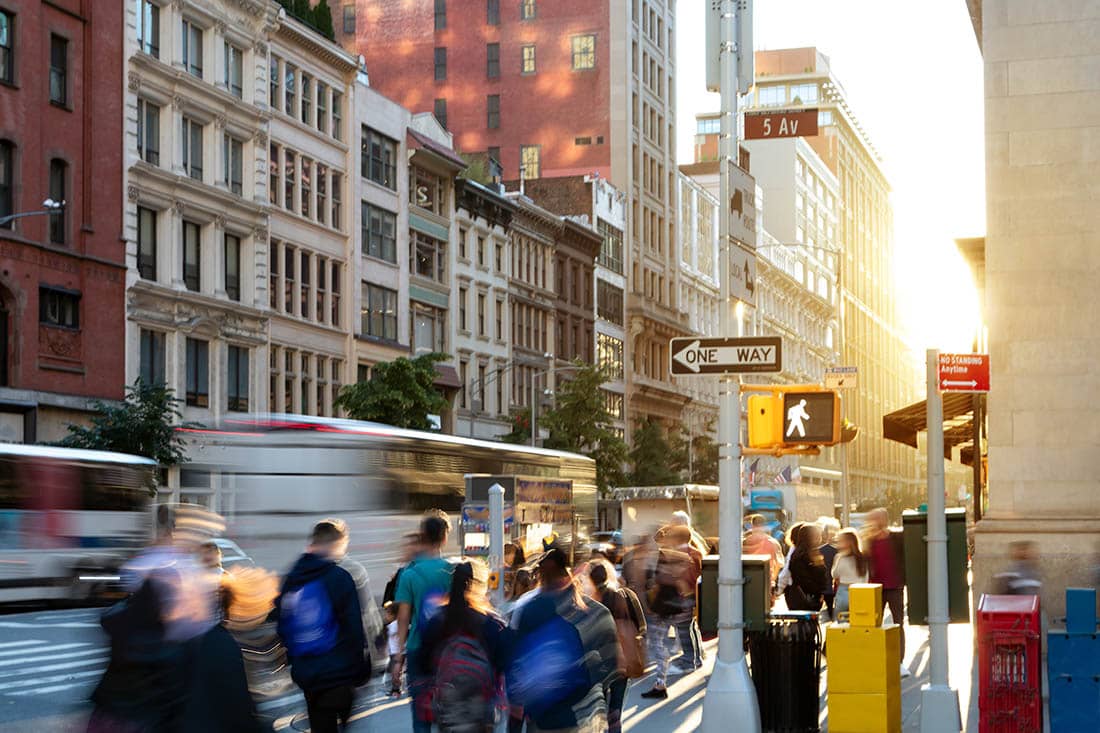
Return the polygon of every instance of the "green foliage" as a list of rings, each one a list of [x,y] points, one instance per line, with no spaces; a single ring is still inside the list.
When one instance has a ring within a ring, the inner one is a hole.
[[[489,170],[489,163],[487,154],[481,153],[476,153],[470,154],[464,153],[460,153],[461,157],[466,161],[467,166],[459,175],[460,177],[477,182],[482,185],[488,186],[492,184],[492,181]]]
[[[161,385],[149,385],[139,379],[131,386],[127,386],[123,403],[94,402],[96,413],[91,420],[91,426],[68,425],[68,434],[59,444],[66,447],[119,452],[146,457],[154,460],[164,467],[177,465],[187,460],[184,451],[185,442],[177,430],[182,415],[179,409],[180,401],[171,390]]]
[[[668,441],[660,424],[652,419],[648,419],[637,426],[633,434],[633,447],[628,455],[632,468],[629,479],[630,484],[634,486],[660,486],[680,484],[682,479],[679,468],[684,462],[684,453]]]
[[[626,444],[613,428],[613,419],[607,409],[602,387],[610,378],[606,369],[577,360],[573,364],[577,368],[571,380],[563,383],[557,390],[555,407],[540,418],[539,424],[550,432],[544,447],[580,453],[591,457],[596,463],[598,489],[602,492],[614,486],[622,485],[622,466],[626,456]]]
[[[511,416],[510,420],[511,428],[510,432],[501,436],[500,440],[508,443],[520,445],[529,444],[531,435],[530,430],[530,410],[525,408]]]
[[[334,403],[354,419],[384,423],[401,428],[427,430],[432,428],[427,415],[443,413],[450,405],[434,385],[437,375],[434,365],[448,359],[448,355],[433,353],[410,359],[403,357],[373,365],[370,380],[344,386]]]
[[[313,9],[314,21],[314,25],[321,34],[330,40],[335,40],[335,30],[333,22],[332,13],[327,0],[320,0]]]
[[[719,480],[718,473],[718,465],[719,461],[718,444],[707,434],[695,436],[691,442],[692,458],[689,481],[691,483],[709,485],[717,485]]]

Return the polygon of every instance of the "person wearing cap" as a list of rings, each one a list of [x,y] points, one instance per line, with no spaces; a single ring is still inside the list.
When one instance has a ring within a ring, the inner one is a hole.
[[[608,610],[598,603],[584,599],[574,582],[567,553],[561,547],[553,546],[539,560],[540,591],[514,613],[515,640],[507,675],[508,700],[515,706],[509,730],[519,730],[525,718],[528,732],[604,729],[608,712],[603,690],[619,671],[619,653],[616,626]],[[516,718],[516,709],[522,709],[523,718]]]

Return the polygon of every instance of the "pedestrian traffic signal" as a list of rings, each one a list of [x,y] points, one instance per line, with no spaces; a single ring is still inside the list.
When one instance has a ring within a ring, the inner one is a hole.
[[[769,394],[749,395],[747,402],[747,414],[748,447],[756,449],[767,449],[797,446],[825,446],[837,444],[841,439],[840,399],[838,393],[830,390],[812,389],[802,386],[795,386],[796,391],[785,392],[772,387]]]

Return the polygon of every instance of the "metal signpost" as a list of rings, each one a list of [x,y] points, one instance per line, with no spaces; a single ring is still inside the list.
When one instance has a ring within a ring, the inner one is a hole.
[[[835,390],[854,389],[858,388],[858,366],[840,366],[825,369],[825,388]],[[850,527],[850,502],[848,478],[848,445],[844,443],[839,446],[841,465],[841,478],[840,491],[841,513],[840,520],[843,527]]]

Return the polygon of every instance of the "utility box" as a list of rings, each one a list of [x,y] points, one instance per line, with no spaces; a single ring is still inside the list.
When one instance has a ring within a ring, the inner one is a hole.
[[[903,513],[903,533],[904,559],[907,593],[907,619],[910,624],[927,625],[928,609],[928,582],[927,513],[909,510]],[[969,590],[967,584],[968,545],[967,540],[966,511],[962,508],[950,508],[945,510],[947,529],[948,590],[949,620],[954,623],[969,623]]]
[[[770,557],[766,555],[742,555],[742,562],[744,579],[743,612],[746,632],[758,631],[764,628],[771,605],[771,580]],[[716,636],[718,629],[718,555],[709,555],[704,558],[698,594],[697,612],[700,631],[704,636],[711,637]]]

